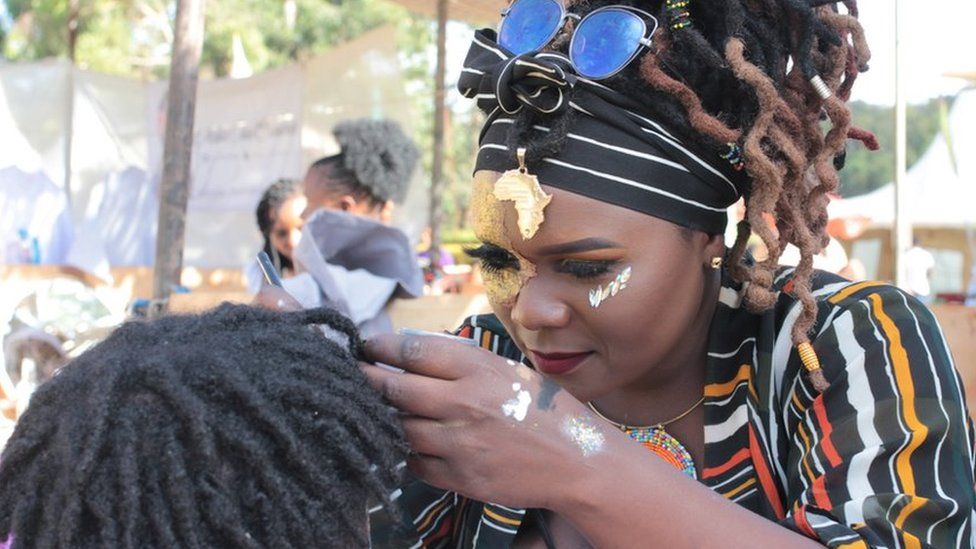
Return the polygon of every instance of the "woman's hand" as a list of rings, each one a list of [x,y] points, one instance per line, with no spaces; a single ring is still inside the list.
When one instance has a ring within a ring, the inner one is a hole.
[[[284,312],[293,311],[300,311],[304,308],[294,297],[281,287],[264,284],[253,300],[252,305],[276,311]]]
[[[573,480],[584,476],[588,457],[603,451],[620,433],[601,425],[585,406],[552,382],[524,365],[499,357],[483,349],[463,345],[445,338],[383,335],[366,341],[367,359],[406,370],[403,374],[371,365],[362,365],[373,386],[405,414],[403,426],[413,452],[409,465],[412,471],[428,483],[469,497],[515,507],[551,508],[575,485]]]

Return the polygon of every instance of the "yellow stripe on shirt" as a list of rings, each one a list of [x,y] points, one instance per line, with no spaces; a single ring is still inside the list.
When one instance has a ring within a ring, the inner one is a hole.
[[[864,289],[874,287],[887,285],[885,283],[876,281],[868,281],[860,283],[852,284],[830,297],[828,301],[835,305],[843,301],[852,295]]]
[[[900,451],[896,459],[896,468],[900,483],[906,495],[916,496],[916,488],[913,469],[910,462],[912,455],[924,442],[928,434],[928,429],[918,418],[915,407],[915,392],[907,353],[903,345],[900,331],[892,320],[883,309],[881,296],[872,294],[869,298],[874,316],[878,319],[882,330],[889,342],[889,354],[902,404],[902,412],[905,422],[911,433],[909,444]],[[904,509],[896,521],[896,527],[901,528],[908,515]]]
[[[512,519],[498,514],[494,512],[490,509],[485,507],[483,511],[485,515],[486,515],[492,519],[503,524],[514,526],[520,526],[522,522],[521,519]]]

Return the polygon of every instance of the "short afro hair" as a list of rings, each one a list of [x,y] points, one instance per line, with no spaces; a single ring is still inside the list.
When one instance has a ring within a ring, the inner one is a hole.
[[[420,154],[416,145],[403,131],[399,124],[391,120],[354,119],[339,123],[332,131],[342,151],[338,154],[320,159],[313,164],[311,169],[321,174],[333,187],[342,192],[367,195],[379,204],[392,200],[399,203],[404,200]]]
[[[370,387],[356,360],[362,345],[351,321],[328,309],[281,313],[237,305],[224,305],[211,312],[194,316],[171,316],[148,322],[129,322],[64,368],[55,378],[38,389],[0,460],[0,540],[12,531],[15,547],[368,547],[366,525],[366,506],[388,501],[407,453],[402,430],[394,413]],[[317,324],[348,338],[349,347],[327,338]]]

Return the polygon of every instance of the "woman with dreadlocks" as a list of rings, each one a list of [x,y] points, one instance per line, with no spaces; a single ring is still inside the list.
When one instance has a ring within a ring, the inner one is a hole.
[[[399,422],[366,381],[356,362],[362,345],[351,321],[328,309],[281,313],[241,306],[227,305],[201,316],[178,316],[125,324],[99,345],[79,357],[37,391],[0,459],[0,532],[13,532],[13,548],[24,547],[368,547],[367,509],[387,501],[407,452]],[[329,339],[317,325],[328,327]]]
[[[854,0],[584,0],[514,0],[498,31],[477,32],[459,85],[488,115],[477,160],[472,207],[489,294],[495,315],[473,317],[459,331],[494,352],[470,348],[439,338],[377,336],[365,344],[368,359],[408,370],[400,374],[365,366],[371,380],[405,415],[404,430],[413,451],[409,466],[426,484],[407,487],[402,502],[419,538],[429,547],[968,547],[973,533],[973,437],[960,383],[939,327],[929,311],[903,292],[880,283],[852,283],[812,269],[812,258],[825,244],[826,206],[848,137],[871,141],[868,133],[852,128],[845,100],[869,57]],[[727,209],[744,196],[748,213],[731,251],[722,243]],[[743,249],[752,231],[764,241],[770,256],[757,264]],[[797,268],[778,269],[777,257],[787,243],[802,252]]]

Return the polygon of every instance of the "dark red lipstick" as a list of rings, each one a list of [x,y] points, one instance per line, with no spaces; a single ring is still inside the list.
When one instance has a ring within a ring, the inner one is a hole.
[[[544,353],[536,351],[531,351],[532,362],[539,371],[548,375],[561,375],[566,374],[573,370],[578,366],[592,354],[592,352],[562,353]]]

